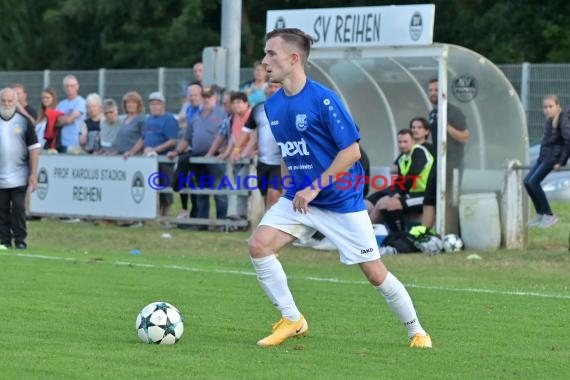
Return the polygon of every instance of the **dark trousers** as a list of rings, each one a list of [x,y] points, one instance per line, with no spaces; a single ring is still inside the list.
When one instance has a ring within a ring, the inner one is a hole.
[[[537,214],[543,214],[552,215],[552,212],[549,203],[543,190],[540,184],[545,177],[552,171],[554,165],[544,162],[538,162],[538,160],[530,170],[524,180],[524,184],[530,198],[535,208]]]
[[[186,153],[179,156],[176,172],[174,174],[174,179],[172,182],[174,191],[179,191],[186,187],[186,183],[180,183],[180,179],[185,179],[192,170],[192,165],[189,160],[191,153]],[[192,219],[193,218],[197,217],[198,207],[197,202],[197,198],[196,194],[190,194],[190,196],[187,194],[180,194],[181,204],[183,210],[188,210],[188,198],[190,198],[191,203],[191,209],[189,215]]]
[[[192,166],[192,169],[195,174],[193,178],[196,189],[218,189],[222,187],[220,185],[225,175],[226,163],[221,164],[197,164]],[[224,194],[214,195],[217,219],[225,219],[227,215],[228,196]],[[197,218],[209,218],[210,202],[209,195],[197,195],[197,203],[198,207]]]
[[[158,169],[160,173],[163,173],[167,179],[161,178],[160,181],[160,185],[164,186],[168,186],[170,183],[170,178],[172,178],[173,168],[173,164],[167,163],[159,163]],[[159,193],[159,203],[160,207],[167,207],[173,205],[173,195],[170,193]]]
[[[25,201],[27,186],[22,186],[20,187],[5,189],[0,189],[0,244],[11,245],[12,237],[14,238],[15,242],[25,242],[27,235],[26,226]]]

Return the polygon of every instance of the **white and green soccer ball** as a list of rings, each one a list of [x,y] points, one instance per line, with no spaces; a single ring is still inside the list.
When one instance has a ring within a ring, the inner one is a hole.
[[[175,344],[181,339],[184,329],[183,319],[178,309],[174,306],[165,302],[153,302],[143,308],[137,316],[136,321],[136,328],[138,337],[145,343],[152,344]]]
[[[444,236],[443,241],[443,248],[445,252],[457,252],[459,251],[463,248],[463,244],[464,245],[462,240],[458,235],[454,234],[448,234]]]

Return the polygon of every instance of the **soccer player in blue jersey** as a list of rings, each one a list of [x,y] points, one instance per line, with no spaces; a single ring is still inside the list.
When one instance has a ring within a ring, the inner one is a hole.
[[[265,56],[263,60],[271,81],[280,83],[284,86],[265,102],[265,108],[272,131],[282,153],[282,175],[291,178],[284,196],[268,210],[249,241],[250,256],[261,286],[283,317],[274,325],[272,334],[256,342],[261,346],[277,346],[290,337],[307,335],[308,324],[296,305],[287,283],[287,277],[275,253],[295,239],[309,239],[317,229],[330,239],[339,249],[341,262],[345,264],[358,264],[369,281],[385,299],[399,319],[407,327],[410,347],[431,348],[431,339],[421,326],[410,297],[402,283],[388,271],[379,259],[379,251],[363,199],[362,188],[346,185],[346,181],[336,181],[338,173],[347,173],[344,178],[353,178],[364,173],[358,161],[360,157],[359,142],[360,138],[354,123],[337,96],[329,89],[307,78],[304,67],[308,59],[312,38],[298,29],[276,29],[266,35]]]

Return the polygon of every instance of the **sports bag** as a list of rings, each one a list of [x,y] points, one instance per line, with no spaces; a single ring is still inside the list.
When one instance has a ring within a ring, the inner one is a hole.
[[[382,243],[382,246],[390,246],[396,249],[398,254],[403,253],[416,253],[421,251],[415,246],[415,238],[407,232],[399,231],[401,232],[392,232],[388,234]]]

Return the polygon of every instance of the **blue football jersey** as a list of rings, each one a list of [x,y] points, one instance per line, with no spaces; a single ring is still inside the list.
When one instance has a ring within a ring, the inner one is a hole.
[[[307,187],[329,167],[339,151],[345,149],[360,139],[356,126],[337,95],[331,90],[308,78],[305,86],[297,95],[287,96],[282,88],[265,101],[265,109],[273,134],[280,149],[282,157],[294,181],[294,186],[286,187],[285,197],[292,200],[296,192]],[[343,213],[365,210],[361,185],[357,190],[355,185],[349,185],[349,180],[345,179],[342,183],[336,182],[321,191],[309,205]],[[353,183],[356,176],[363,176],[364,172],[360,162],[356,162],[348,171]]]

